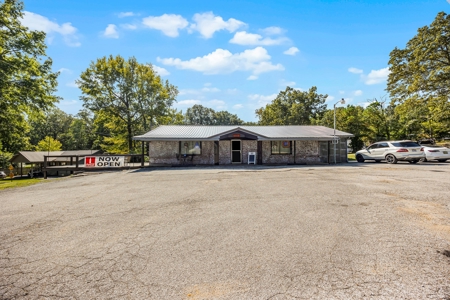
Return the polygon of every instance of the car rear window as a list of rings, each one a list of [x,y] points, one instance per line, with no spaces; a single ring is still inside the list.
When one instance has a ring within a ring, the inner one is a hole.
[[[412,142],[396,142],[391,144],[394,146],[397,147],[421,147],[418,143]]]

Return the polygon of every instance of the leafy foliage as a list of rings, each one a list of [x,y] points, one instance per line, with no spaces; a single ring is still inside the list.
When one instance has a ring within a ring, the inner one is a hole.
[[[62,143],[57,140],[56,140],[49,136],[46,136],[43,140],[39,141],[36,147],[36,151],[58,151],[62,150]]]
[[[450,15],[440,11],[430,26],[419,28],[417,33],[406,45],[405,49],[395,48],[390,54],[389,66],[391,72],[389,76],[387,89],[393,102],[400,104],[396,111],[403,124],[401,130],[405,133],[418,136],[432,135],[438,137],[448,136],[450,125],[450,104],[449,100],[450,94]]]
[[[259,109],[255,112],[259,120],[259,125],[308,125],[312,123],[314,119],[320,119],[327,108],[325,102],[328,95],[317,94],[317,87],[313,87],[308,91],[301,91],[288,87],[284,91],[281,91],[275,99],[264,107]]]
[[[237,115],[229,113],[228,111],[220,111],[216,112],[215,110],[197,104],[192,107],[188,108],[184,116],[185,122],[186,124],[195,125],[239,125],[244,123]]]
[[[0,126],[0,140],[3,148],[10,152],[14,152],[29,147],[28,139],[20,137],[28,131],[27,116],[31,113],[35,113],[53,106],[58,99],[52,94],[56,91],[58,73],[51,72],[52,60],[46,56],[45,33],[40,31],[30,31],[20,23],[23,13],[23,3],[16,0],[5,0],[0,6],[0,124],[8,124],[8,126]]]
[[[169,110],[178,92],[177,88],[167,81],[163,82],[150,64],[139,64],[133,56],[127,60],[119,56],[110,56],[101,58],[91,63],[88,69],[82,73],[77,83],[83,94],[81,98],[84,102],[84,106],[95,113],[100,112],[115,121],[116,127],[114,134],[126,137],[128,151],[132,151],[133,147],[132,137],[137,134],[144,133],[157,124],[159,117],[169,114]]]

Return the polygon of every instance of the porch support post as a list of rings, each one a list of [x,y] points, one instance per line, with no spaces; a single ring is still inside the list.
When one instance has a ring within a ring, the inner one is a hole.
[[[47,179],[47,164],[48,156],[44,156],[44,179]]]
[[[145,155],[145,146],[144,141],[141,141],[141,148],[142,152],[141,157],[141,167],[144,167]]]

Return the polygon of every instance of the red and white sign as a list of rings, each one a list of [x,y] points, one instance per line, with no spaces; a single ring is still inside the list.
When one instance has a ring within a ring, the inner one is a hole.
[[[108,167],[123,167],[124,165],[124,156],[86,156],[85,159],[85,167],[89,168],[96,167],[103,167],[101,168]]]

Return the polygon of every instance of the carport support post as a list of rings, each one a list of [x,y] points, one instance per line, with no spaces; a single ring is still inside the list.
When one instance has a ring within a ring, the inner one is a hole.
[[[47,162],[48,156],[44,156],[44,179],[47,179]]]
[[[144,167],[145,153],[145,148],[144,141],[141,141],[141,148],[142,152],[141,157],[141,167]]]

